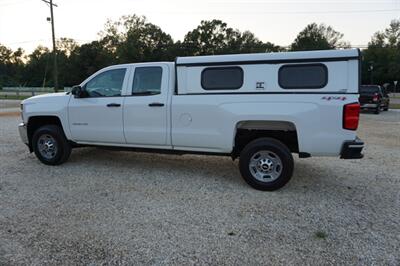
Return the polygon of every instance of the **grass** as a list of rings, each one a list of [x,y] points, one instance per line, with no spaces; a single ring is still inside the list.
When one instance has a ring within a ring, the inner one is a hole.
[[[30,95],[18,95],[20,96],[14,95],[0,95],[0,99],[18,100],[23,100],[28,98],[33,96]]]
[[[320,231],[316,231],[314,234],[315,237],[319,239],[326,239],[328,235],[327,234],[326,232],[319,230]]]
[[[400,109],[400,103],[390,103],[389,108],[392,109]]]

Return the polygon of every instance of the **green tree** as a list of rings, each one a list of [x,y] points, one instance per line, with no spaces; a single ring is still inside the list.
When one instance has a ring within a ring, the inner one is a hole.
[[[363,51],[362,78],[362,82],[365,84],[373,83],[378,84],[391,83],[395,80],[400,80],[400,20],[392,20],[388,28],[382,31],[376,32],[369,43],[367,49]]]
[[[68,58],[65,73],[66,71],[68,77],[64,78],[64,82],[65,86],[72,86],[80,83],[90,75],[103,68],[110,65],[117,63],[116,59],[112,53],[107,49],[104,46],[101,42],[97,41],[96,41],[78,46],[73,50]]]
[[[156,61],[171,60],[175,57],[170,53],[170,49],[174,48],[174,43],[170,35],[164,32],[157,26],[151,23],[147,22],[146,18],[140,16],[133,15],[129,16],[122,16],[118,21],[108,21],[105,26],[105,30],[100,33],[101,38],[100,42],[114,55],[119,63],[137,62]]]
[[[53,86],[52,63],[52,52],[46,47],[38,46],[32,53],[28,55],[28,62],[23,70],[24,74],[22,79],[22,83],[31,86]]]
[[[5,46],[0,44],[0,88],[4,86],[15,86],[19,85],[20,80],[24,66],[23,59],[24,61],[24,51],[19,47],[15,52]]]
[[[269,42],[265,43],[256,38],[254,34],[248,31],[242,33],[239,31],[229,27],[222,20],[214,20],[210,21],[202,21],[198,27],[187,33],[181,46],[180,53],[183,55],[196,55],[246,53],[262,52],[279,51],[281,48]]]
[[[56,43],[57,51],[66,55],[66,56],[70,56],[73,51],[79,46],[77,42],[73,39],[63,37],[57,40],[56,39]]]
[[[339,48],[344,48],[349,46],[349,44],[343,41],[342,42],[343,34],[334,30],[331,26],[327,26],[324,24],[320,24],[312,23],[308,25],[299,33],[294,41],[291,45],[290,50],[294,51],[317,50],[323,50]]]

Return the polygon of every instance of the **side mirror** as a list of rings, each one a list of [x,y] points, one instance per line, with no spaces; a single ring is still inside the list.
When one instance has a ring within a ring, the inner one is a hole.
[[[75,96],[75,98],[84,98],[85,96],[85,91],[81,86],[77,85],[72,87],[71,94]]]

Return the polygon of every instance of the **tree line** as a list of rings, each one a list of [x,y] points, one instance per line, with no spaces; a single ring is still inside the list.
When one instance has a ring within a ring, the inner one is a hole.
[[[99,34],[99,39],[85,44],[80,45],[72,39],[66,38],[57,39],[57,53],[59,73],[59,83],[61,87],[78,84],[91,74],[104,67],[115,64],[158,61],[172,61],[178,56],[205,55],[294,51],[335,49],[351,47],[349,43],[343,40],[343,34],[324,24],[311,23],[300,32],[289,47],[283,47],[270,42],[264,42],[259,39],[250,31],[241,32],[228,26],[225,22],[219,20],[203,21],[194,29],[188,32],[182,41],[175,41],[159,27],[147,21],[145,17],[134,15],[122,17],[115,21],[109,20]],[[16,86],[53,87],[53,75],[52,52],[48,47],[38,46],[32,53],[27,54],[20,48],[14,51],[0,44],[0,88],[6,86]],[[400,20],[393,20],[387,28],[374,34],[366,49],[362,50],[362,84],[377,84],[392,83],[396,80],[400,80]]]

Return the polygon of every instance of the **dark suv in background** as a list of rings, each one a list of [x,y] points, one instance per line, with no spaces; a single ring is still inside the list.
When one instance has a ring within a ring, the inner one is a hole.
[[[359,91],[360,94],[359,101],[362,109],[366,109],[373,110],[375,114],[379,114],[381,110],[388,111],[389,107],[389,97],[385,89],[382,87],[378,85],[361,85]]]

